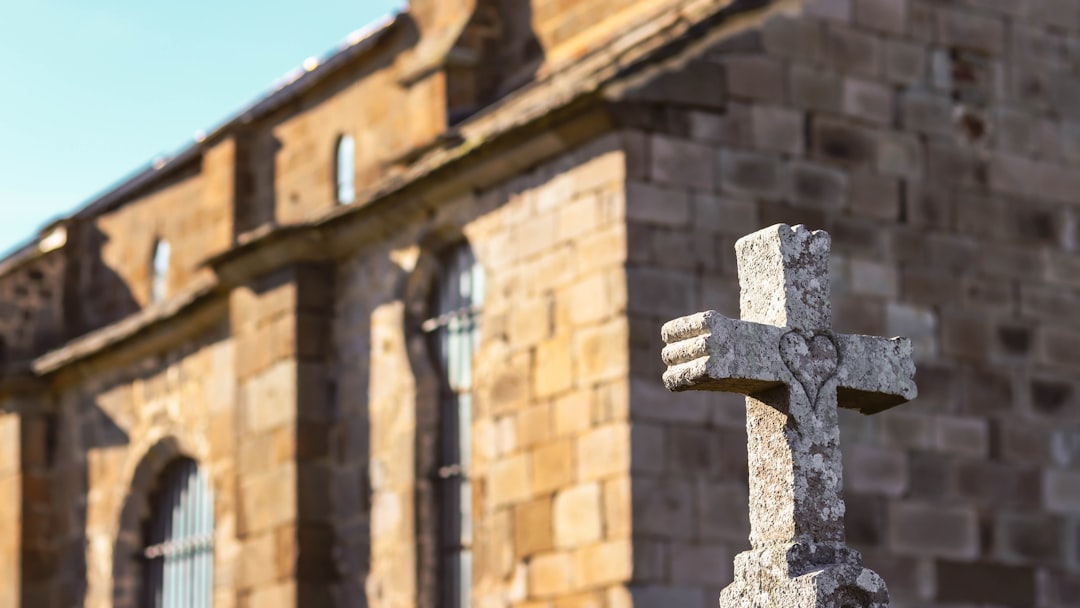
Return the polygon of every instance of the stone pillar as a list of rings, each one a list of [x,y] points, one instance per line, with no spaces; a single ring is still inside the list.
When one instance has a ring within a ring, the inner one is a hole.
[[[21,512],[23,499],[21,465],[20,419],[16,413],[0,413],[0,606],[18,606],[20,592]]]
[[[238,394],[237,453],[238,518],[237,531],[244,556],[238,565],[237,598],[249,605],[300,606],[329,604],[334,584],[340,578],[333,561],[331,451],[332,398],[326,365],[329,353],[333,285],[331,268],[319,264],[299,263],[274,271],[235,289],[231,297],[231,315],[236,341],[236,366]]]

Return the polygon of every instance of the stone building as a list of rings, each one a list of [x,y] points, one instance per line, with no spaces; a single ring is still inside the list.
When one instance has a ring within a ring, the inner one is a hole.
[[[0,606],[429,607],[622,608],[632,606],[713,606],[747,540],[745,427],[742,399],[723,394],[668,394],[661,388],[660,324],[708,307],[738,317],[734,240],[765,225],[803,223],[833,233],[833,313],[838,331],[911,336],[919,363],[917,402],[872,418],[842,412],[848,540],[889,584],[895,606],[1080,606],[1080,222],[1080,2],[1063,0],[412,0],[407,11],[361,34],[177,155],[127,180],[0,262]]]

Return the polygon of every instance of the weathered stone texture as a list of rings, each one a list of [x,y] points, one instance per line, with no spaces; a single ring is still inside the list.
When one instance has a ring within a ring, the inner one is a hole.
[[[151,489],[158,467],[177,454],[193,455],[212,473],[216,498],[215,606],[355,605],[432,605],[430,458],[434,374],[416,327],[434,254],[455,235],[469,238],[489,284],[476,367],[473,467],[476,604],[481,607],[711,606],[734,575],[732,557],[750,547],[744,402],[717,394],[669,396],[660,385],[660,324],[693,310],[712,308],[733,319],[739,314],[735,240],[767,225],[804,224],[833,234],[833,322],[838,333],[905,335],[912,339],[921,397],[903,412],[839,416],[847,468],[847,539],[888,583],[896,607],[992,604],[976,581],[1003,581],[989,590],[1016,606],[1069,605],[1079,594],[1080,404],[1074,378],[1080,365],[1076,193],[1080,188],[1080,98],[1076,84],[1080,7],[1069,1],[805,0],[756,26],[757,15],[692,30],[692,41],[639,72],[632,100],[604,91],[604,110],[572,126],[546,122],[507,150],[478,125],[507,124],[565,101],[563,65],[625,61],[652,36],[675,31],[725,2],[530,2],[531,16],[514,2],[415,2],[415,24],[397,30],[327,80],[223,138],[208,140],[192,161],[67,227],[67,246],[0,273],[1,333],[7,361],[20,361],[146,308],[153,239],[165,236],[174,246],[169,291],[181,296],[212,274],[198,263],[242,242],[259,271],[234,277],[183,313],[50,377],[46,391],[19,407],[19,474],[7,475],[0,457],[0,495],[14,482],[22,495],[20,535],[12,512],[0,505],[0,565],[21,560],[20,580],[0,578],[0,606],[16,594],[29,606],[124,606],[136,583],[116,547],[138,550],[138,517],[125,507]],[[483,170],[433,172],[426,187],[320,225],[312,263],[279,261],[273,238],[251,240],[263,231],[353,211],[334,208],[332,147],[342,132],[357,136],[357,191],[410,181],[417,155],[482,157]],[[490,108],[434,142],[449,124],[522,83],[521,95],[543,86],[548,98]],[[468,61],[492,31],[510,37],[492,46],[515,61]],[[568,152],[560,142],[579,130],[593,141]],[[451,72],[436,68],[459,37]],[[515,73],[483,73],[507,62]],[[481,8],[487,20],[461,21]]]
[[[444,210],[455,222],[419,221],[388,237],[386,242],[345,262],[339,270],[335,331],[342,364],[338,409],[350,416],[367,416],[371,443],[348,466],[370,467],[372,488],[370,570],[366,575],[370,601],[378,605],[407,605],[416,592],[415,564],[426,559],[412,547],[435,541],[437,514],[417,498],[418,475],[425,474],[411,452],[425,424],[421,416],[435,377],[422,351],[415,351],[413,321],[427,303],[421,293],[405,294],[404,305],[394,301],[390,292],[371,288],[390,272],[421,284],[434,279],[421,261],[436,257],[439,248],[419,249],[414,244],[435,229],[465,235],[484,269],[487,286],[481,324],[481,343],[476,358],[472,461],[476,533],[474,598],[483,606],[510,593],[524,603],[570,597],[627,580],[630,498],[625,480],[630,466],[626,376],[627,371],[626,280],[617,270],[626,259],[622,208],[625,161],[619,136],[610,136],[487,192],[450,201]],[[420,265],[389,269],[386,259],[421,259]],[[365,572],[349,573],[362,584]],[[416,403],[419,409],[402,408],[402,403]],[[506,242],[508,227],[516,236]]]
[[[775,225],[742,238],[736,244],[740,278],[741,320],[732,320],[712,311],[670,321],[663,326],[665,385],[672,390],[713,390],[746,394],[751,535],[752,549],[736,557],[735,580],[721,595],[721,606],[778,605],[834,606],[857,600],[863,605],[885,606],[888,594],[878,575],[861,567],[859,556],[844,545],[844,504],[840,493],[842,476],[838,438],[837,405],[872,413],[916,397],[910,342],[906,338],[886,339],[832,334],[829,270],[829,234],[799,226]]]
[[[886,578],[897,606],[987,601],[955,584],[944,590],[934,578],[947,571],[963,576],[993,576],[997,564],[1018,565],[1016,604],[1055,603],[1065,583],[1054,573],[1066,563],[1052,537],[1055,517],[1071,517],[1070,478],[1078,461],[1070,448],[1074,389],[1052,376],[1076,366],[1076,316],[1072,302],[1075,223],[1065,196],[1075,180],[1075,160],[1065,72],[1075,68],[1077,27],[1073,7],[1044,8],[1042,3],[975,2],[946,4],[909,0],[858,0],[850,2],[807,2],[801,15],[775,18],[763,25],[763,55],[785,62],[785,99],[744,97],[721,113],[694,116],[697,125],[746,124],[750,132],[691,130],[683,137],[715,145],[718,196],[739,203],[738,214],[693,206],[684,239],[663,250],[651,248],[669,217],[639,217],[629,231],[631,251],[648,250],[630,266],[668,269],[688,295],[669,299],[657,282],[630,282],[633,387],[657,375],[655,327],[692,309],[716,308],[726,316],[737,316],[733,269],[731,248],[733,238],[708,251],[695,246],[702,232],[722,233],[729,221],[750,219],[750,229],[781,222],[824,228],[834,235],[834,316],[838,330],[912,337],[921,394],[910,413],[890,412],[869,423],[842,416],[851,524],[862,530],[851,541]],[[724,441],[721,427],[696,414],[709,405],[686,393],[664,401],[639,388],[632,393],[633,418],[649,425],[651,434],[668,437],[680,425],[706,425],[716,444]],[[797,188],[796,172],[806,159],[839,173],[839,203],[819,188]],[[692,181],[680,188],[665,182],[672,201],[688,190],[693,201],[718,197]],[[629,192],[628,215],[655,202],[641,195],[652,176],[641,174],[642,186]],[[1053,29],[1036,13],[1055,10],[1062,24]],[[805,125],[800,134],[786,127],[794,111]],[[1027,587],[1032,572],[1054,583]],[[775,116],[768,130],[757,126],[754,117]],[[891,560],[912,560],[910,567],[882,567]],[[673,414],[658,426],[652,408]],[[1020,530],[1030,530],[1031,544],[1019,546]],[[741,64],[771,65],[740,54]],[[999,523],[987,526],[980,513],[990,513]],[[670,468],[665,478],[687,474]],[[658,120],[653,130],[672,130]]]
[[[0,498],[0,530],[4,531],[0,536],[0,605],[18,605],[20,591],[21,566],[20,561],[22,537],[18,532],[21,527],[24,500],[20,434],[20,419],[15,414],[0,414]]]

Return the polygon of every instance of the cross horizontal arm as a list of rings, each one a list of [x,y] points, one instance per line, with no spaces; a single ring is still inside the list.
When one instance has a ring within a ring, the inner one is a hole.
[[[840,334],[835,336],[840,354],[841,364],[837,372],[838,380],[837,388],[838,406],[858,410],[864,414],[873,414],[914,399],[918,396],[914,379],[915,367],[912,357],[912,342],[906,338],[895,338],[889,339],[873,336]]]
[[[661,335],[667,345],[663,350],[662,357],[668,368],[663,377],[665,385],[671,391],[706,390],[733,392],[750,395],[782,384],[785,367],[777,348],[785,329],[773,326],[728,318],[715,311],[708,311],[673,320],[663,326]]]

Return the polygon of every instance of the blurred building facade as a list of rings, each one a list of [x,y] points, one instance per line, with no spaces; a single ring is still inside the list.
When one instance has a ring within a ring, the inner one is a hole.
[[[187,149],[120,185],[0,263],[0,332],[4,373],[0,392],[0,607],[212,606],[543,607],[711,606],[731,576],[731,558],[747,544],[745,428],[741,397],[664,392],[658,327],[668,319],[708,308],[739,316],[733,245],[736,238],[772,223],[804,224],[832,232],[834,320],[839,331],[912,337],[919,365],[919,400],[873,418],[842,412],[848,540],[889,583],[894,606],[1080,606],[1080,222],[1080,4],[1069,0],[414,0],[407,11],[361,35]]]

